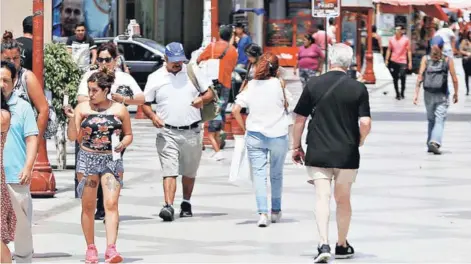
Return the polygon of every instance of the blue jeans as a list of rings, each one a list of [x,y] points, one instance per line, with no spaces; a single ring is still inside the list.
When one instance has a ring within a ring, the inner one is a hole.
[[[432,142],[436,143],[441,146],[444,128],[445,123],[447,115],[447,111],[449,106],[449,99],[447,94],[441,93],[433,93],[426,91],[424,93],[424,100],[427,114],[428,124],[428,132],[427,145]]]
[[[259,214],[268,214],[267,195],[267,174],[268,152],[270,155],[270,171],[271,193],[271,211],[276,213],[281,211],[281,202],[283,178],[283,169],[289,143],[287,135],[274,138],[269,138],[258,132],[247,131],[246,141],[248,156],[253,175],[252,176],[254,184],[257,204]]]

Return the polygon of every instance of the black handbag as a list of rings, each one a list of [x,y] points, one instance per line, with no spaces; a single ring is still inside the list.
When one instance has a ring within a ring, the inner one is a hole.
[[[124,85],[122,85],[117,88],[116,93],[117,93],[125,97],[128,97],[132,99],[134,95],[132,89],[131,90],[130,86]],[[126,103],[125,105],[127,105]]]

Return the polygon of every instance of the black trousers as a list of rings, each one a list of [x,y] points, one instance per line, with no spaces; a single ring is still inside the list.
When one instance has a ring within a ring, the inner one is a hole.
[[[393,81],[396,94],[397,97],[404,96],[406,81],[406,76],[407,64],[399,63],[393,62],[395,61],[390,61],[389,64],[389,70],[393,78]],[[399,90],[399,79],[401,82],[401,89],[399,93]]]
[[[469,79],[471,76],[471,58],[469,59],[463,59],[462,62],[463,67],[465,74],[465,81],[467,92],[468,95],[469,93]]]

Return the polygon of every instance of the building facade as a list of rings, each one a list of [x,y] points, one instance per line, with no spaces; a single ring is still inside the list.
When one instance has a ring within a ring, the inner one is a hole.
[[[90,35],[94,37],[113,37],[125,33],[131,19],[135,19],[140,26],[140,32],[143,37],[155,40],[162,44],[176,41],[184,43],[188,54],[193,50],[199,48],[202,41],[203,0],[49,0],[44,2],[44,39],[45,43],[53,41],[64,42],[68,36],[72,35],[75,24],[79,22],[85,22]],[[27,16],[32,15],[32,0],[16,0],[14,1],[0,1],[1,17],[0,29],[4,32],[6,30],[12,31],[15,37],[22,35],[22,21]],[[223,7],[228,4],[220,3]]]

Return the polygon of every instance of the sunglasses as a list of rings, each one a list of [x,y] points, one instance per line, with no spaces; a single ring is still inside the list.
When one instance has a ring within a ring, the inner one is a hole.
[[[99,57],[96,59],[98,63],[104,63],[102,62],[109,63],[114,59],[110,57],[104,58]]]

